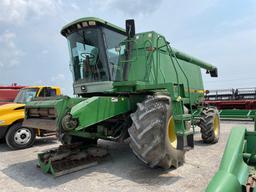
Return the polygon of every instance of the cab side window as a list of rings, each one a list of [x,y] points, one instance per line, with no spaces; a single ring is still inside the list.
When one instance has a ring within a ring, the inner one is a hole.
[[[44,87],[46,88],[43,88],[39,94],[39,97],[49,97],[56,96],[56,89],[53,89],[49,87]]]

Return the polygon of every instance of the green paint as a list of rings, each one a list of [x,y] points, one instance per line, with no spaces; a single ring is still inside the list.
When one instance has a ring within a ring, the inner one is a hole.
[[[28,117],[27,112],[28,114],[28,110],[32,108],[43,109],[47,109],[54,108],[56,113],[56,118],[51,120],[55,121],[56,127],[58,131],[60,127],[62,119],[66,114],[66,113],[70,111],[72,107],[84,100],[86,99],[82,98],[71,98],[67,96],[61,96],[57,97],[54,97],[56,98],[50,100],[48,99],[43,99],[32,101],[27,104],[26,105],[26,115],[25,122]],[[36,125],[33,127],[39,128],[43,130],[45,128],[38,125],[36,120],[35,123]],[[39,119],[34,119],[37,120]]]
[[[86,18],[81,18],[74,21],[66,25],[61,29],[61,34],[63,31],[64,30],[72,26],[72,25],[76,25],[77,23],[81,23],[85,21],[86,22],[93,21],[97,21],[95,22],[100,23],[107,26],[120,31],[120,32],[125,33],[125,30],[124,29],[117,26],[101,19],[94,17],[84,17]]]
[[[79,121],[79,126],[74,130],[78,131],[102,121],[109,119],[118,115],[126,113],[132,111],[130,110],[135,110],[135,106],[133,101],[132,103],[132,97],[128,98],[129,97],[91,97],[79,103],[72,108],[70,112],[73,118],[77,118]]]
[[[224,110],[220,110],[220,117],[224,119],[249,119],[253,120],[255,119],[256,111],[256,110],[252,110],[236,109],[222,109]]]
[[[56,174],[50,159],[47,163],[42,160],[45,153],[44,151],[43,153],[39,153],[38,156],[38,161],[37,163],[43,173],[46,173],[44,174],[48,173],[54,176],[55,178]]]
[[[211,72],[217,69],[210,64],[183,53],[171,47],[165,38],[157,32],[153,31],[136,34],[134,38],[128,38],[125,34],[125,30],[98,18],[90,17],[79,19],[64,26],[61,32],[68,39],[69,51],[72,62],[71,66],[74,77],[74,91],[80,98],[62,98],[49,101],[36,101],[29,104],[30,108],[48,108],[55,107],[57,114],[56,125],[59,131],[82,137],[97,137],[102,138],[104,135],[87,131],[89,127],[113,118],[119,115],[126,114],[128,118],[130,113],[134,112],[137,108],[136,104],[144,100],[145,96],[149,94],[161,94],[170,95],[172,102],[172,111],[174,116],[176,133],[180,135],[186,135],[191,133],[186,130],[185,122],[194,119],[193,115],[188,114],[184,114],[184,105],[189,108],[191,112],[195,109],[198,109],[204,96],[201,68]],[[73,119],[77,120],[78,124],[76,128],[72,130],[63,130],[61,124],[64,117],[67,113],[71,114]],[[97,59],[100,59],[99,64],[95,67]],[[97,58],[95,50],[101,55]],[[127,75],[125,75],[125,66],[127,66]]]
[[[251,132],[247,131],[245,127],[234,127],[232,130],[227,143],[222,160],[220,164],[219,169],[215,175],[210,182],[206,190],[208,192],[223,192],[221,191],[230,192],[240,192],[244,191],[248,178],[249,174],[255,173],[256,160],[255,156],[256,152],[256,132]]]

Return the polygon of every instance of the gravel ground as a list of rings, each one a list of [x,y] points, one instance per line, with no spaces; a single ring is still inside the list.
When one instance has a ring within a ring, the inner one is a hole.
[[[106,147],[110,151],[110,156],[107,160],[96,166],[63,176],[56,178],[42,173],[36,167],[37,153],[43,150],[58,146],[58,142],[52,138],[42,139],[37,140],[34,147],[25,150],[13,151],[9,150],[5,144],[0,144],[0,180],[1,192],[30,192],[35,191],[39,192],[43,191],[58,192],[68,191],[72,192],[81,191],[92,192],[90,191],[113,192],[141,192],[156,191],[160,192],[167,191],[203,191],[218,168],[225,146],[229,134],[232,127],[236,125],[243,125],[252,130],[253,124],[249,122],[240,122],[236,121],[230,122],[225,121],[221,123],[221,137],[219,143],[214,145],[206,145],[201,142],[200,138],[199,129],[195,137],[195,149],[186,153],[186,163],[177,169],[173,169],[166,171],[159,169],[151,169],[143,165],[140,161],[136,159],[127,145],[123,144],[118,144],[106,141],[99,141],[99,145]]]

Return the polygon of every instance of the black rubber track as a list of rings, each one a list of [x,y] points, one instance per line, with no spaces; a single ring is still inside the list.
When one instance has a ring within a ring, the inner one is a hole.
[[[199,127],[201,128],[201,136],[204,143],[211,144],[217,143],[219,139],[220,129],[218,135],[215,135],[214,130],[214,119],[217,115],[217,118],[219,118],[218,110],[215,108],[204,108],[201,115]],[[219,125],[218,125],[219,127],[221,126]]]
[[[148,96],[144,102],[137,104],[137,111],[131,114],[131,118],[133,122],[132,126],[128,130],[130,136],[129,143],[132,150],[137,157],[146,164],[151,167],[161,167],[166,169],[172,166],[177,167],[184,163],[184,151],[178,150],[171,145],[169,141],[167,129],[168,121],[171,114],[171,99],[167,96]]]

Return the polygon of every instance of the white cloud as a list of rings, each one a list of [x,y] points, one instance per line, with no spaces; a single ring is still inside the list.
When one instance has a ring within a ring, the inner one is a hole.
[[[133,14],[138,15],[149,14],[155,11],[159,6],[162,2],[162,0],[157,0],[159,1],[153,0],[146,0],[148,1],[140,0],[122,0],[124,1],[116,0],[109,0],[109,6],[110,8],[113,7],[125,13],[133,15]]]
[[[51,78],[51,82],[53,83],[60,82],[65,80],[65,78],[64,74],[58,73],[60,74],[58,74],[55,76]]]
[[[23,22],[30,16],[33,18],[42,16],[47,15],[52,15],[57,13],[57,11],[58,7],[62,5],[62,1],[60,0],[1,0],[0,3],[0,23],[8,23],[19,24]]]
[[[140,0],[121,0],[123,1],[117,0],[103,0],[105,1],[99,0],[90,0],[91,5],[96,5],[97,9],[100,10],[98,9],[109,11],[113,11],[114,9],[126,15],[146,15],[151,13],[158,9],[160,5],[162,2],[162,0],[157,0],[159,1],[153,0],[146,0],[148,1]]]
[[[12,32],[7,31],[2,34],[0,34],[0,67],[3,68],[3,67],[7,68],[11,68],[19,64],[20,63],[20,59],[25,53],[20,49],[16,46],[15,42],[16,34]]]
[[[29,84],[33,85],[45,85],[45,82],[43,80],[39,79],[40,80],[37,80],[32,83]]]
[[[206,58],[218,67],[219,73],[219,79],[213,79],[208,76],[204,76],[206,87],[212,89],[228,88],[249,87],[255,86],[255,82],[256,80],[254,72],[255,66],[255,52],[256,42],[255,38],[256,34],[256,27],[252,26],[249,28],[245,28],[241,27],[241,30],[232,31],[221,36],[214,37],[203,42],[199,43],[193,47],[194,51],[202,54]]]
[[[71,6],[74,10],[80,10],[79,6],[75,3],[71,3],[70,7]]]

